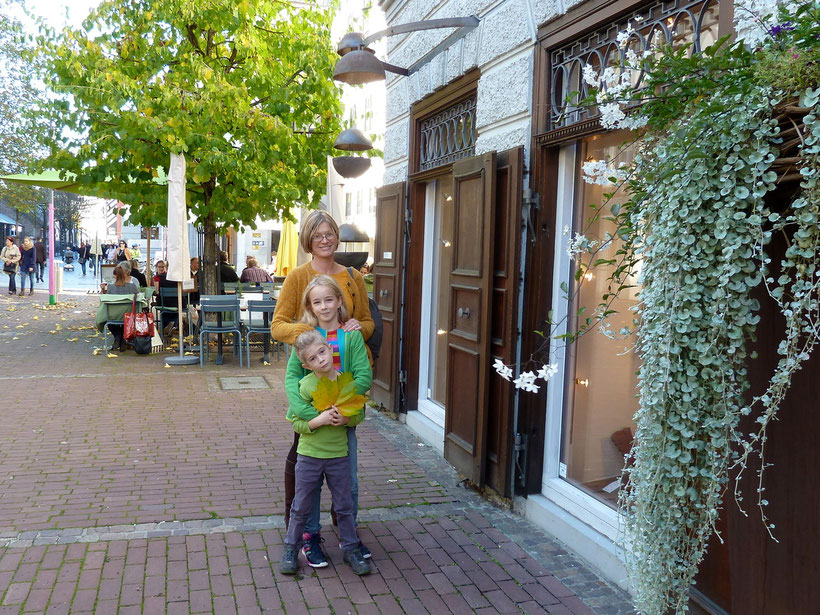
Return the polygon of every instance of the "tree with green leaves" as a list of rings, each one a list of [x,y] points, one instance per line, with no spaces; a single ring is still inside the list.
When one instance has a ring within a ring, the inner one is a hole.
[[[93,11],[80,29],[56,33],[43,26],[37,40],[44,67],[43,80],[60,98],[41,111],[57,129],[46,140],[51,152],[41,165],[76,173],[84,182],[105,182],[109,193],[130,205],[131,223],[148,226],[165,223],[168,192],[154,181],[167,170],[171,153],[184,153],[187,161],[187,197],[189,209],[204,230],[203,285],[205,294],[216,292],[216,235],[219,228],[243,225],[253,227],[257,219],[292,218],[292,208],[316,204],[325,189],[326,157],[341,126],[339,93],[331,78],[336,57],[330,38],[331,12],[312,6],[296,9],[289,2],[273,0],[182,0],[172,3],[159,0],[107,0]]]
[[[26,55],[26,46],[21,23],[13,17],[13,9],[22,9],[22,0],[0,0],[0,174],[24,173],[31,162],[42,155],[36,132],[37,126],[43,122],[41,117],[31,124],[23,120],[25,110],[32,108],[42,101],[44,93],[33,85],[31,77],[34,72],[31,57]],[[0,182],[0,200],[19,212],[34,213],[38,204],[42,202],[42,196],[36,188],[15,184]]]

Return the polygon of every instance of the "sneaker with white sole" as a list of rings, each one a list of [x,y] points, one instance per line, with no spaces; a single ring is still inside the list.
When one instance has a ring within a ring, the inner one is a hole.
[[[322,547],[323,540],[320,533],[318,532],[314,534],[307,533],[303,534],[303,542],[302,551],[309,566],[316,568],[328,567],[328,561]]]

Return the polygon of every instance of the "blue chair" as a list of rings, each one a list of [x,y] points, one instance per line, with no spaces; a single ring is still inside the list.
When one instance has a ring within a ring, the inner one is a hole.
[[[240,296],[242,295],[242,286],[240,282],[222,282],[222,291],[224,294]]]
[[[200,297],[200,330],[199,334],[200,356],[200,366],[204,367],[206,352],[209,359],[210,352],[207,336],[203,344],[203,337],[212,334],[220,335],[229,333],[233,335],[234,356],[238,351],[240,367],[242,363],[242,323],[240,317],[239,296],[205,295]],[[216,314],[216,321],[207,319],[207,314]]]
[[[259,333],[264,335],[263,356],[263,361],[269,361],[269,347],[271,339],[270,326],[276,306],[276,302],[269,298],[261,300],[249,300],[247,306],[247,311],[248,319],[245,328],[245,334],[246,354],[248,366],[250,368],[250,342],[249,338],[251,333]],[[280,358],[280,343],[274,342],[278,361]]]

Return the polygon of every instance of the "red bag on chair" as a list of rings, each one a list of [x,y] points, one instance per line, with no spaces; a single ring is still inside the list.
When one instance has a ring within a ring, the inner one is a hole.
[[[135,322],[137,314],[136,311],[136,295],[135,293],[132,303],[132,308],[130,312],[125,312],[123,320],[124,324],[123,329],[123,338],[126,340],[132,340],[136,335],[136,331]]]
[[[147,311],[143,311],[143,312],[136,314],[135,321],[136,337],[153,337],[155,333],[154,320],[153,314]]]
[[[155,334],[153,314],[146,312],[136,312],[136,294],[132,302],[132,310],[124,315],[124,327],[123,336],[125,340],[132,340],[136,337],[151,337]]]

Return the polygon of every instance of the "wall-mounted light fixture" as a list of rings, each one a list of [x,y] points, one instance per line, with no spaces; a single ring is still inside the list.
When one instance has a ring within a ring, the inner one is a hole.
[[[391,27],[366,37],[362,33],[352,32],[345,35],[338,45],[337,51],[341,57],[335,66],[333,79],[353,85],[368,83],[386,79],[385,71],[407,76],[415,72],[433,57],[478,26],[480,20],[475,16],[459,18],[446,18],[412,22]],[[407,68],[398,67],[379,60],[375,55],[375,51],[367,46],[382,37],[437,28],[457,28],[454,32],[412,65]]]
[[[385,80],[387,71],[406,76],[414,73],[436,55],[464,36],[471,30],[478,26],[480,20],[475,16],[460,18],[449,18],[412,22],[391,27],[366,37],[362,33],[352,32],[345,35],[338,45],[337,52],[341,56],[334,69],[333,78],[339,82],[355,85]],[[408,68],[398,67],[379,60],[372,49],[367,46],[382,37],[437,28],[456,28],[452,33]],[[368,158],[353,156],[333,157],[333,166],[342,177],[349,178],[359,177],[372,166]],[[373,148],[369,138],[356,128],[350,128],[340,133],[333,146],[343,151],[367,151]]]

